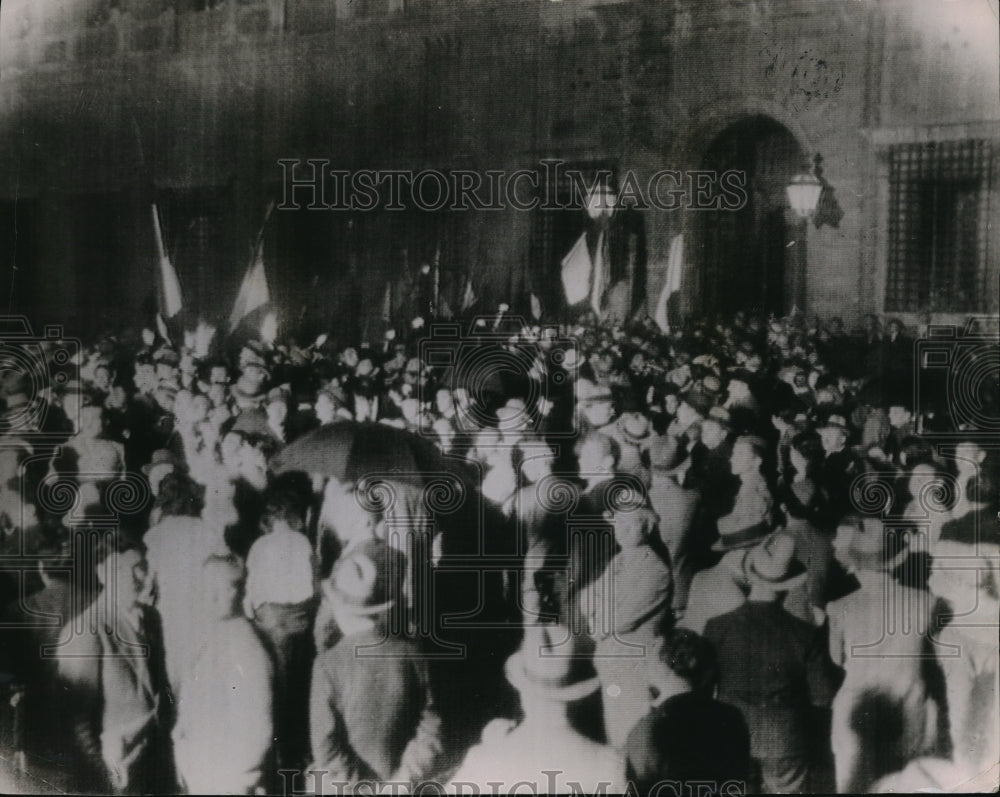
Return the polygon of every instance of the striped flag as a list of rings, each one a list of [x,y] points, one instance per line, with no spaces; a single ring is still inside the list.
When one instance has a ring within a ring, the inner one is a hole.
[[[461,306],[461,311],[466,311],[472,307],[477,301],[477,297],[474,291],[471,278],[471,274],[467,278]]]
[[[604,257],[604,232],[602,231],[598,236],[593,265],[593,273],[591,283],[590,302],[596,316],[600,319],[602,314],[603,297],[606,286],[606,279]]]
[[[572,306],[584,300],[590,292],[590,278],[593,265],[587,247],[586,234],[581,234],[579,239],[562,261],[562,269],[561,273],[567,304]]]
[[[539,297],[533,292],[530,295],[530,304],[532,316],[536,321],[541,319],[542,313],[542,309]]]
[[[683,264],[683,253],[684,247],[683,234],[679,234],[672,240],[669,253],[666,280],[657,304],[654,316],[655,321],[665,333],[670,333],[670,326],[668,318],[668,305],[672,296],[680,291],[682,278]]]
[[[257,248],[255,257],[245,275],[235,302],[230,319],[230,331],[234,330],[240,322],[244,318],[256,309],[270,302],[270,295],[264,263],[263,250],[263,240]]]
[[[164,318],[169,319],[177,315],[183,307],[183,300],[178,275],[167,254],[164,244],[158,209],[155,202],[152,206],[152,212],[155,241],[159,266],[158,281],[158,299],[160,315]]]

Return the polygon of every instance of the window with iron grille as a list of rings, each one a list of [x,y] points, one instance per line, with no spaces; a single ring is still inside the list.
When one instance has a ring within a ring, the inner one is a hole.
[[[886,310],[893,311],[980,312],[987,310],[988,230],[990,189],[993,181],[993,148],[987,140],[961,140],[956,141],[895,145],[889,149],[890,183],[888,282],[886,288]]]

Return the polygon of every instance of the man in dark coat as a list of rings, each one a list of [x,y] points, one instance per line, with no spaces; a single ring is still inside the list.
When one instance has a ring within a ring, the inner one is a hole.
[[[746,567],[752,588],[748,601],[736,610],[708,621],[704,636],[713,644],[719,657],[719,699],[741,710],[751,733],[751,748],[764,792],[801,793],[809,788],[809,760],[808,753],[810,706],[828,706],[834,694],[836,673],[820,630],[786,612],[779,602],[780,595],[804,583],[807,573],[804,565],[794,559],[795,541],[790,535],[777,534],[753,550]]]
[[[391,630],[387,621],[401,593],[398,577],[403,573],[398,561],[393,565],[394,550],[381,541],[372,540],[342,558],[322,588],[343,638],[317,658],[313,670],[310,710],[313,769],[325,773],[317,789],[345,788],[359,782],[417,782],[433,774],[440,755],[440,719],[429,689],[426,664],[414,642]]]
[[[682,783],[711,782],[724,794],[724,783],[736,783],[738,788],[744,788],[750,778],[751,767],[749,731],[741,713],[733,707],[713,699],[711,690],[714,685],[715,657],[711,645],[691,630],[676,629],[667,633],[659,652],[659,665],[651,668],[651,684],[657,695],[648,714],[634,726],[625,745],[629,780],[635,784],[640,794],[648,794],[656,784],[666,781],[678,781]]]

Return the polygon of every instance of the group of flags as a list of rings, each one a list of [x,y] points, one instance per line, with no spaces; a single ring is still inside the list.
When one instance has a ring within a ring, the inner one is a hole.
[[[158,208],[154,203],[152,207],[153,226],[158,265],[158,302],[157,325],[161,335],[169,339],[166,322],[176,317],[183,308],[183,297],[177,272],[165,248]],[[235,330],[242,320],[255,310],[270,302],[270,292],[264,263],[263,228],[257,242],[252,259],[244,276],[229,319],[230,332]]]
[[[602,318],[604,294],[608,286],[608,260],[604,231],[599,231],[592,256],[588,245],[586,232],[582,233],[579,238],[562,261],[561,275],[567,304],[571,306],[587,301],[598,318]],[[680,295],[683,272],[684,244],[683,234],[678,234],[672,240],[668,258],[666,278],[652,318],[665,333],[670,333],[671,322],[676,325],[676,310],[671,301]]]
[[[586,233],[582,234],[561,262],[561,275],[567,304],[572,306],[587,300],[597,316],[601,317],[603,296],[607,287],[607,262],[605,232],[599,231],[593,255],[588,246]],[[168,337],[165,321],[175,318],[183,309],[183,299],[179,277],[165,249],[158,207],[153,203],[152,216],[158,265],[158,306],[157,324],[163,337]],[[265,268],[262,228],[249,265],[245,273],[229,319],[230,332],[235,330],[242,320],[254,311],[270,302],[270,291]],[[684,244],[683,235],[679,234],[672,240],[668,258],[666,280],[652,317],[664,332],[670,332],[672,311],[671,301],[681,290]],[[471,275],[466,276],[460,302],[460,312],[468,312],[478,300]],[[436,309],[441,317],[451,317],[452,311],[440,294],[437,282],[439,271],[439,252],[435,257],[435,293],[441,305]],[[382,305],[382,320],[388,324],[391,320],[393,309],[392,284],[387,283]],[[542,314],[541,300],[533,290],[530,295],[530,312],[539,321]]]

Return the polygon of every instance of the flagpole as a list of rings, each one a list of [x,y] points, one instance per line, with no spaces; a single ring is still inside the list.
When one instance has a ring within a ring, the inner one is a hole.
[[[438,317],[440,310],[440,265],[441,247],[439,241],[436,248],[434,258],[434,284],[433,288],[434,302],[432,316],[433,320]]]

